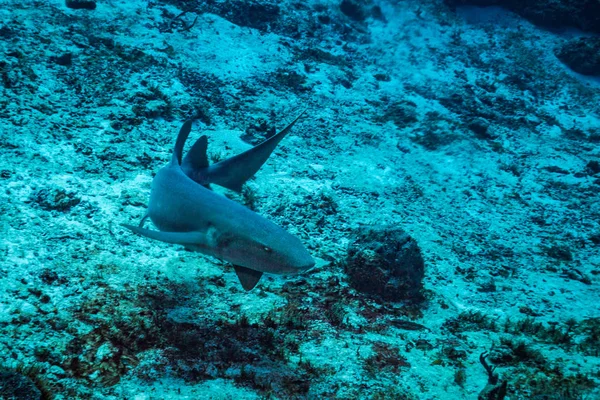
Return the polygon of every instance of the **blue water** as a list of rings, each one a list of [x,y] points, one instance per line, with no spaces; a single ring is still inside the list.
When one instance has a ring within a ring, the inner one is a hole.
[[[567,0],[533,8],[515,1],[342,1],[314,2],[218,1],[0,1],[0,399],[600,399],[600,312],[598,306],[600,263],[600,38],[600,9]],[[177,138],[184,121],[193,122],[179,158]],[[168,165],[175,170],[173,182],[156,175]],[[305,111],[294,126],[279,136],[275,135]]]

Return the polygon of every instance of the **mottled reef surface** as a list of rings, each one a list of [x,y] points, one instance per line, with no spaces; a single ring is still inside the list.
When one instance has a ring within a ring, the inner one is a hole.
[[[306,399],[588,399],[600,397],[600,90],[596,8],[591,1],[284,1],[0,0],[0,397],[68,399]],[[298,236],[318,261],[314,270],[302,276],[266,277],[252,292],[243,291],[230,265],[181,248],[135,236],[119,224],[136,224],[145,212],[153,174],[168,161],[176,135],[184,119],[196,119],[192,136],[208,135],[211,161],[241,152],[284,126],[306,108],[307,112],[240,196],[220,190]]]

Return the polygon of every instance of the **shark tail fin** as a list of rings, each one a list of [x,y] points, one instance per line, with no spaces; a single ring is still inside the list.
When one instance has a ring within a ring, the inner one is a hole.
[[[149,212],[147,211],[142,218],[138,226],[138,227],[143,228],[143,226],[145,221],[149,216]]]
[[[186,141],[191,131],[192,125],[192,120],[188,120],[184,122],[184,123],[179,132],[174,149],[171,162],[171,165],[181,165],[182,159],[183,148]]]
[[[295,124],[306,112],[306,109],[281,131],[273,136],[254,147],[242,153],[222,161],[216,163],[204,169],[201,174],[197,172],[203,168],[184,168],[184,172],[191,178],[198,181],[195,177],[202,176],[206,182],[199,182],[200,183],[213,183],[234,191],[240,192],[243,185],[248,180],[260,169],[270,156],[276,147],[290,131]]]

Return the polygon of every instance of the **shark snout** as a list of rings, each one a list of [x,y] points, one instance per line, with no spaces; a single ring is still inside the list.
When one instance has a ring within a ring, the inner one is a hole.
[[[294,268],[298,272],[303,272],[312,268],[315,266],[315,261],[308,251],[302,247],[302,251],[300,251],[295,255],[294,259],[295,259],[293,264]]]

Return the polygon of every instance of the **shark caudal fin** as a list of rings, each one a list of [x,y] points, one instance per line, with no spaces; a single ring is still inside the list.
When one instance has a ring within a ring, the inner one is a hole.
[[[212,183],[240,193],[243,184],[257,172],[267,160],[281,140],[287,135],[295,124],[306,111],[305,110],[281,131],[258,145],[242,153],[209,166],[206,154],[207,141],[202,138],[199,139],[185,157],[182,164],[182,168],[185,174],[198,183],[205,185]]]
[[[185,143],[191,131],[192,126],[192,122],[193,121],[189,120],[184,122],[179,132],[173,152],[171,161],[171,165],[181,165],[182,161],[182,157],[183,149]]]

